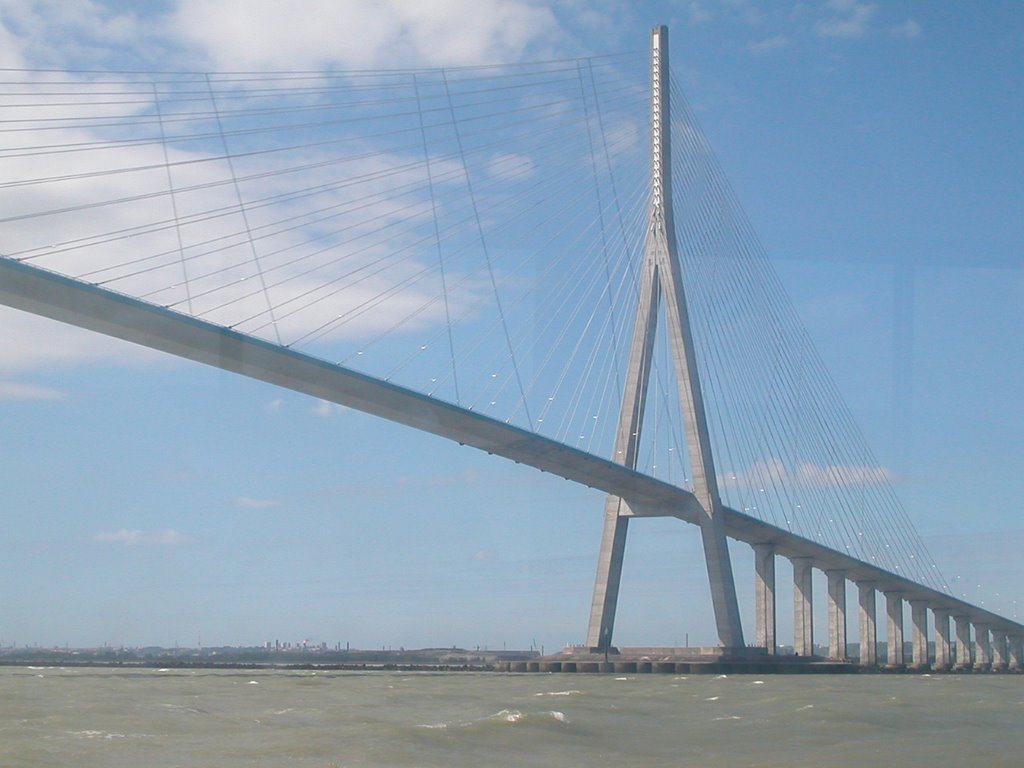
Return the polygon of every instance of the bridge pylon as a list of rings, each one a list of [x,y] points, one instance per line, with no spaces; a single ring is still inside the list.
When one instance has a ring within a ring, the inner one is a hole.
[[[639,285],[640,289],[613,460],[632,469],[636,466],[660,307],[663,302],[691,468],[694,493],[703,510],[700,527],[718,635],[721,646],[742,649],[744,642],[734,581],[690,326],[673,217],[671,185],[670,107],[668,29],[660,25],[652,30],[651,109],[651,183],[647,232]],[[611,494],[606,501],[603,533],[586,644],[595,651],[607,651],[611,646],[630,512],[627,501]]]

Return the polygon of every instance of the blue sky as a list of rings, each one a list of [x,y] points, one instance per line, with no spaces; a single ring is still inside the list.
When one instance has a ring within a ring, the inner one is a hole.
[[[1024,377],[1022,244],[1024,240],[1024,12],[1016,3],[889,2],[567,2],[551,5],[515,0],[430,3],[292,2],[306,14],[259,2],[73,3],[0,0],[0,66],[15,68],[234,70],[432,66],[528,60],[644,48],[653,23],[671,25],[673,68],[811,334],[934,557],[969,598],[1016,618],[1024,529],[1017,506],[1024,493]],[[554,646],[583,640],[601,528],[601,495],[420,433],[238,377],[5,311],[0,316],[0,472],[7,498],[0,585],[0,644],[258,644],[270,640],[386,645]],[[624,645],[714,642],[697,530],[669,520],[633,524],[616,637]],[[741,597],[750,594],[750,548],[734,549]],[[780,632],[787,638],[787,570],[780,565]]]

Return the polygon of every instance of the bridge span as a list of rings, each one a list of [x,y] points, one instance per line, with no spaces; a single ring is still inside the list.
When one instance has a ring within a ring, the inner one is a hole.
[[[540,433],[299,350],[202,317],[37,266],[25,258],[0,257],[0,303],[18,309],[352,408],[495,455],[606,493],[604,528],[586,646],[595,653],[610,651],[628,523],[637,518],[673,517],[700,528],[719,640],[725,651],[754,646],[775,657],[781,644],[776,631],[776,561],[781,557],[793,563],[793,648],[802,658],[815,656],[813,574],[816,569],[827,576],[829,658],[841,662],[849,660],[847,590],[856,584],[861,666],[877,667],[880,628],[876,626],[878,594],[885,596],[886,665],[893,667],[1021,670],[1024,666],[1024,625],[966,601],[889,566],[759,518],[723,501],[704,401],[709,392],[697,369],[701,356],[696,352],[673,207],[673,165],[667,28],[656,27],[651,37],[650,176],[643,230],[645,240],[639,267],[632,334],[612,458],[605,458]],[[668,337],[674,385],[672,395],[683,422],[692,490],[640,470],[638,460],[659,329]],[[726,538],[750,545],[754,562],[754,639],[745,641]],[[94,174],[91,170],[24,183],[78,181]],[[910,658],[905,658],[905,603],[910,603]],[[270,322],[277,334],[274,305],[264,284]],[[432,202],[435,179],[428,154],[426,168]],[[435,234],[440,243],[437,204],[432,203]],[[584,90],[584,68],[579,64],[573,73]],[[79,208],[68,206],[46,214],[77,213]],[[442,82],[454,123],[448,80]],[[248,220],[245,227],[254,256],[256,249]],[[104,238],[91,234],[80,241],[106,243]],[[413,79],[416,104],[422,96],[419,82]],[[236,209],[247,212],[240,193]],[[477,227],[482,219],[472,198]],[[482,228],[479,244],[487,255]],[[418,126],[426,146],[425,125]],[[585,112],[592,103],[584,93]],[[235,191],[239,183],[231,167]],[[170,228],[159,221],[154,229]]]
[[[0,303],[29,312],[346,406],[457,442],[605,492],[625,501],[627,517],[672,517],[698,525],[702,509],[691,492],[618,464],[494,419],[269,342],[133,298],[5,258],[0,258]],[[1021,669],[1024,662],[1024,626],[988,611],[725,506],[723,514],[727,536],[752,546],[755,559],[756,645],[774,654],[778,643],[775,631],[775,557],[785,557],[794,563],[796,653],[813,656],[812,568],[826,572],[829,582],[829,656],[846,660],[846,582],[853,581],[859,590],[861,664],[876,665],[875,600],[879,591],[886,597],[888,647],[897,650],[889,665],[903,666],[903,602],[912,605],[912,665],[929,666],[927,610],[934,614],[935,667],[970,666]],[[954,619],[955,635],[950,635],[950,619]]]

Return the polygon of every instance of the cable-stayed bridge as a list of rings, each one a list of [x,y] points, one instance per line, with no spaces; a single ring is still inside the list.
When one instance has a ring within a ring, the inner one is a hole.
[[[667,65],[667,32],[658,27],[644,55],[423,71],[191,74],[8,73],[2,143],[0,301],[15,307],[347,405],[600,489],[609,495],[588,636],[590,648],[610,648],[629,520],[666,515],[697,525],[701,532],[720,644],[731,650],[746,646],[726,537],[752,544],[755,560],[755,646],[776,652],[775,560],[781,555],[794,563],[795,650],[813,656],[812,570],[828,574],[829,656],[847,658],[847,583],[858,584],[860,662],[876,663],[876,597],[885,594],[889,664],[903,665],[904,603],[911,602],[913,664],[929,664],[928,613],[932,612],[936,665],[1020,666],[1024,626],[952,596],[815,352]]]

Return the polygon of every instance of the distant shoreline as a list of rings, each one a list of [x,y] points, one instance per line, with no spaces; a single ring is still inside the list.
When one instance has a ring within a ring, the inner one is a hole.
[[[172,671],[185,669],[236,670],[355,671],[452,672],[486,672],[497,671],[494,664],[440,664],[405,662],[357,662],[341,663],[327,662],[319,663],[216,661],[207,659],[185,660],[113,660],[91,659],[86,660],[24,659],[0,659],[0,667],[41,668],[102,668],[164,670]]]

